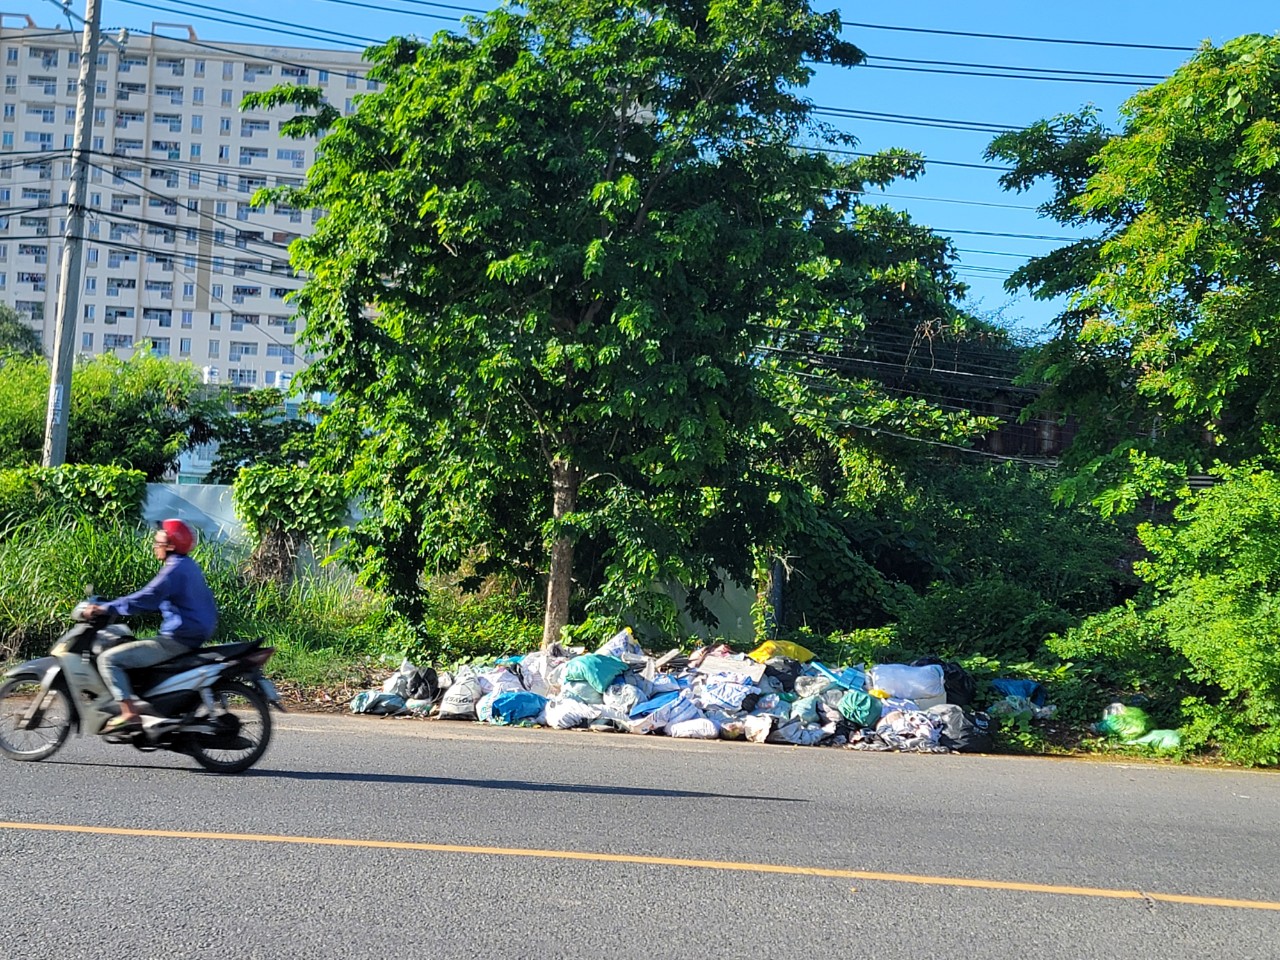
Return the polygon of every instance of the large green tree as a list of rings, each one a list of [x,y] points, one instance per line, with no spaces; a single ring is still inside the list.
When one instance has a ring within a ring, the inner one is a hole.
[[[987,154],[1015,165],[1002,180],[1013,190],[1047,179],[1055,190],[1043,213],[1087,233],[1086,238],[1028,264],[1011,278],[1010,287],[1027,286],[1039,297],[1067,296],[1070,306],[1058,319],[1057,338],[1043,350],[1037,372],[1056,388],[1044,397],[1046,407],[1079,417],[1083,430],[1071,453],[1076,475],[1066,494],[1092,498],[1107,511],[1129,509],[1140,497],[1217,461],[1238,463],[1271,447],[1268,434],[1280,411],[1280,125],[1280,38],[1249,34],[1216,48],[1207,45],[1169,79],[1132,97],[1123,107],[1121,129],[1109,132],[1092,112],[1045,121],[995,139]]]
[[[22,355],[41,355],[42,345],[39,333],[26,322],[21,315],[7,305],[0,304],[0,353],[16,353]]]
[[[127,360],[108,355],[78,361],[73,371],[67,462],[75,464],[113,464],[142,471],[148,480],[156,481],[176,465],[180,453],[189,446],[208,440],[216,402],[203,396],[199,373],[192,365],[154,356],[142,348]],[[0,466],[19,466],[40,463],[49,379],[48,361],[41,356],[11,356],[0,358],[0,446]]]
[[[812,391],[805,386],[831,372],[810,357],[841,353],[840,335],[863,329],[887,289],[914,290],[921,279],[888,267],[876,294],[865,283],[869,245],[858,246],[856,192],[919,169],[919,159],[900,154],[852,164],[800,144],[850,143],[813,120],[803,89],[817,64],[855,65],[862,54],[841,39],[838,13],[816,14],[804,1],[700,0],[672,7],[633,0],[537,1],[470,21],[464,35],[440,34],[427,43],[398,39],[368,53],[381,88],[341,119],[312,92],[282,88],[249,104],[304,103],[322,107],[315,120],[294,123],[296,133],[328,128],[305,186],[287,199],[327,211],[315,234],[294,245],[294,264],[311,278],[296,299],[314,362],[306,382],[337,397],[321,428],[322,444],[364,500],[368,518],[351,542],[363,571],[415,614],[423,571],[495,555],[548,573],[544,642],[558,639],[586,548],[594,579],[623,588],[605,594],[640,605],[655,582],[714,587],[722,573],[749,580],[753,546],[785,532],[782,514],[808,496],[801,480],[777,469],[765,446],[799,414],[822,428],[865,399],[866,390]]]
[[[222,406],[213,412],[210,429],[211,439],[218,444],[217,452],[204,481],[210,483],[232,484],[243,467],[255,465],[282,467],[301,464],[309,460],[314,427],[312,403],[306,403],[297,415],[289,415],[284,392],[274,387],[241,392],[225,387],[221,395]]]

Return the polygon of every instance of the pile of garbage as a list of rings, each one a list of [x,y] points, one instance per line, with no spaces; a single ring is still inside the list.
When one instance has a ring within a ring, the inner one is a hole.
[[[362,692],[350,703],[353,713],[427,716],[440,719],[704,739],[722,739],[809,746],[842,746],[860,750],[929,752],[984,752],[991,748],[988,715],[967,711],[974,697],[975,683],[960,665],[927,658],[913,663],[833,668],[818,661],[812,652],[794,642],[768,641],[746,655],[724,646],[703,647],[687,657],[674,650],[658,658],[646,653],[627,627],[594,652],[562,647],[501,659],[482,668],[463,667],[448,675],[407,662],[377,690]],[[1052,716],[1037,683],[1011,680],[995,682],[1003,698],[991,710]]]

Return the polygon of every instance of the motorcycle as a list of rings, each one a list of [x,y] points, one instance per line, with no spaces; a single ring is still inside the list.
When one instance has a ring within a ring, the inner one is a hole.
[[[142,728],[102,734],[105,742],[130,745],[141,751],[167,750],[192,756],[204,769],[219,773],[239,773],[253,766],[267,750],[272,730],[270,706],[284,712],[278,693],[261,669],[275,651],[258,640],[205,647],[148,668],[130,671],[131,683],[153,710],[142,717]],[[98,671],[97,656],[114,645],[136,639],[131,630],[111,617],[89,618],[87,611],[97,598],[79,603],[72,614],[76,624],[57,639],[49,654],[8,669],[0,686],[0,754],[17,761],[40,761],[58,752],[74,727],[81,735],[96,735],[120,709]]]

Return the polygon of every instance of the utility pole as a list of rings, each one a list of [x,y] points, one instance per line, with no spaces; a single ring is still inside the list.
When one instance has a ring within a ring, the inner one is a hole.
[[[83,281],[83,249],[85,233],[85,207],[94,107],[99,44],[100,0],[86,0],[72,156],[72,176],[68,204],[68,214],[60,271],[60,281],[42,462],[44,466],[57,466],[65,463],[70,409],[70,392],[74,357],[76,350],[75,336]]]

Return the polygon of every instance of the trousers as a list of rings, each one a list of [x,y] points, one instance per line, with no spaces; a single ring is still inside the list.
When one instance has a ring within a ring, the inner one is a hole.
[[[158,664],[190,652],[192,647],[171,637],[162,635],[121,644],[101,653],[98,658],[98,670],[117,701],[134,699],[134,694],[127,673],[131,669],[139,669]]]

